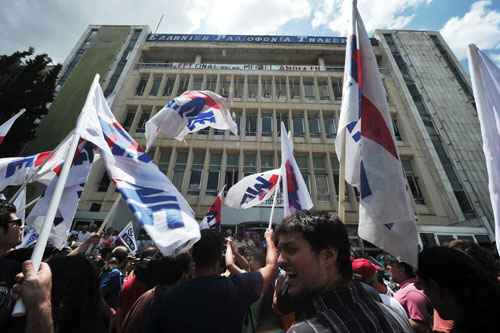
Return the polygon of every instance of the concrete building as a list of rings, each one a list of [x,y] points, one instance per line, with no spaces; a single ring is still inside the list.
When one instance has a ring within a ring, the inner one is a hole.
[[[228,188],[246,175],[280,166],[280,121],[293,133],[295,156],[310,190],[316,212],[336,212],[339,168],[334,146],[341,101],[345,43],[345,38],[334,37],[150,34],[144,39],[138,38],[134,47],[137,51],[126,55],[126,66],[121,69],[118,82],[114,83],[113,74],[103,75],[105,92],[116,91],[111,109],[132,136],[144,145],[144,123],[168,101],[186,90],[211,90],[232,100],[232,114],[239,127],[239,135],[211,129],[188,136],[185,143],[161,138],[151,152],[158,165],[181,191],[201,219],[224,185]],[[482,154],[479,128],[467,79],[453,55],[437,32],[390,31],[380,30],[372,41],[385,84],[399,151],[415,203],[422,245],[439,244],[455,238],[469,239],[481,242],[488,240],[488,221],[492,221],[487,188],[486,170]],[[102,220],[113,203],[117,194],[102,165],[93,168],[80,203],[79,221]],[[224,224],[267,225],[271,202],[261,207],[245,210],[223,209]],[[354,188],[347,188],[347,222],[353,242],[356,234],[358,196]],[[125,54],[117,52],[112,63],[119,64]],[[274,221],[279,222],[283,210],[278,207]],[[115,29],[101,25],[90,29]],[[140,36],[148,30],[142,26]]]

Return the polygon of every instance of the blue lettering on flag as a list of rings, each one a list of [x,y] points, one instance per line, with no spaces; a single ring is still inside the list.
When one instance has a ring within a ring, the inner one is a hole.
[[[200,127],[196,125],[205,125],[205,123],[214,123],[216,122],[214,114],[211,110],[206,112],[202,112],[198,114],[196,118],[189,120],[187,124],[188,129],[192,131],[193,130],[197,127]]]
[[[10,176],[14,175],[17,170],[20,169],[32,166],[35,158],[35,156],[31,156],[20,160],[14,161],[8,164],[6,171],[6,178],[10,177]]]
[[[269,189],[272,187],[272,183],[267,180],[263,177],[261,176],[256,177],[257,183],[252,187],[247,187],[246,192],[243,197],[240,203],[240,205],[252,200],[263,190],[265,189]]]
[[[140,223],[152,225],[154,224],[154,218],[159,216],[158,214],[160,211],[165,213],[166,220],[164,221],[170,229],[185,227],[181,214],[181,209],[176,197],[173,195],[169,195],[164,191],[160,189],[131,185],[132,186],[136,187],[136,189],[120,186],[118,188],[125,198],[129,206],[138,218]]]
[[[360,195],[361,199],[363,199],[371,195],[372,193],[369,184],[365,169],[362,161],[361,160],[360,171]]]
[[[346,125],[346,127],[351,134],[354,141],[358,143],[361,138],[361,132],[359,131],[354,132],[356,133],[352,133],[357,124],[358,121],[352,121]]]

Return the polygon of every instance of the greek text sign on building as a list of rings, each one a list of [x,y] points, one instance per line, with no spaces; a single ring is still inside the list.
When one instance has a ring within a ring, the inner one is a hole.
[[[272,43],[305,44],[315,44],[346,45],[346,37],[308,36],[286,36],[248,35],[223,35],[201,34],[150,34],[147,39],[147,41],[158,42],[180,42],[184,41],[195,42],[222,42],[245,43]]]

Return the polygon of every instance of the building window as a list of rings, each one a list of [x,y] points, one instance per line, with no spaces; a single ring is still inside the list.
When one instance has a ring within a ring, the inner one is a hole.
[[[268,99],[270,99],[272,96],[272,77],[261,77],[262,89],[262,97]]]
[[[273,115],[272,111],[268,110],[269,111],[262,111],[261,113],[262,127],[262,136],[272,136],[273,134]]]
[[[300,170],[308,189],[310,193],[310,186],[309,179],[310,181],[309,163],[309,154],[307,153],[296,153],[295,155],[297,164],[298,164]]]
[[[99,212],[101,208],[101,204],[95,203],[91,203],[89,211],[94,212]]]
[[[339,181],[340,171],[339,162],[337,156],[333,154],[330,154],[330,160],[332,169],[332,173],[334,181],[334,184],[337,195],[338,197],[339,187]]]
[[[211,195],[216,195],[218,190],[219,182],[219,173],[221,169],[222,153],[221,151],[214,151],[210,151],[209,173],[208,177],[207,184],[206,194]]]
[[[293,113],[292,111],[293,125],[293,136],[296,137],[303,137],[304,135],[304,112],[295,111]]]
[[[279,137],[281,134],[281,124],[283,121],[283,123],[288,131],[289,127],[289,116],[288,111],[282,111],[276,113],[277,121],[277,132]]]
[[[177,150],[177,154],[176,163],[174,168],[173,183],[177,188],[180,192],[182,188],[182,187],[184,172],[186,168],[188,154],[188,150]]]
[[[257,97],[258,91],[258,77],[254,76],[250,76],[247,78],[248,82],[248,98],[250,99],[254,99]]]
[[[206,90],[211,90],[209,91],[215,92],[217,87],[217,76],[215,75],[207,75],[206,82]]]
[[[227,75],[223,75],[225,76],[222,76],[222,86],[220,90],[220,95],[224,97],[229,97],[230,93],[231,80],[231,76]]]
[[[296,100],[300,99],[301,96],[300,91],[300,78],[298,77],[289,77],[290,93],[290,97],[292,100]]]
[[[97,191],[100,192],[106,192],[109,186],[111,181],[107,173],[105,172],[102,177],[99,183],[98,184]]]
[[[437,246],[437,241],[436,243],[435,235],[432,233],[421,233],[420,236],[422,243],[423,247],[426,248]]]
[[[228,189],[238,182],[239,176],[239,155],[238,151],[233,153],[228,153],[227,156],[225,175],[225,185],[226,183],[225,194],[228,190]]]
[[[418,178],[413,168],[412,160],[404,159],[401,160],[403,167],[403,169],[405,174],[414,199],[417,204],[425,204],[425,202],[423,194],[420,187]]]
[[[159,75],[154,75],[153,79],[153,83],[151,87],[151,89],[149,93],[150,96],[155,96],[158,94],[161,82],[162,77]]]
[[[337,133],[337,122],[334,111],[327,111],[323,113],[323,118],[325,123],[325,127],[326,133],[327,138],[335,138]]]
[[[165,84],[163,92],[163,96],[172,96],[173,90],[175,83],[175,77],[169,76],[167,76],[165,80]]]
[[[135,117],[137,107],[135,106],[128,106],[127,108],[127,112],[125,118],[122,123],[125,130],[129,131]]]
[[[189,76],[187,75],[180,75],[179,77],[179,81],[178,90],[177,94],[180,95],[186,91],[188,90],[189,84]]]
[[[335,99],[337,99],[338,100],[342,98],[342,81],[340,80],[334,80],[333,83],[333,90]]]
[[[279,100],[285,100],[288,98],[287,97],[286,76],[276,76],[274,77],[276,89],[276,99]]]
[[[308,113],[308,117],[309,133],[311,137],[320,137],[320,116],[318,111],[309,111]]]
[[[395,139],[398,141],[402,141],[402,139],[401,134],[399,129],[398,120],[396,118],[392,118],[393,128],[394,129]]]
[[[242,76],[235,76],[234,79],[234,86],[233,97],[236,98],[243,98],[244,94],[244,77]]]
[[[242,111],[238,109],[233,109],[232,116],[233,119],[237,126],[238,135],[240,135],[241,130],[240,125],[241,121],[241,117]],[[232,135],[235,135],[230,131],[228,132]]]
[[[306,99],[310,100],[314,100],[315,98],[314,79],[312,78],[304,77],[303,79],[304,91],[304,95]]]
[[[256,136],[257,128],[257,110],[246,110],[245,135],[248,136]]]
[[[136,88],[136,95],[138,96],[142,96],[144,93],[145,88],[147,84],[148,78],[148,76],[146,75],[142,75]]]
[[[141,114],[141,116],[137,126],[136,133],[144,133],[145,131],[145,123],[149,120],[151,113],[151,111],[147,111],[143,110]]]
[[[329,181],[326,164],[326,158],[325,154],[313,154],[313,162],[318,200],[323,201],[329,201],[330,198]]]
[[[262,171],[266,171],[274,169],[274,152],[272,151],[262,151],[261,154],[261,169]]]
[[[254,174],[257,172],[256,166],[258,165],[256,164],[257,158],[257,153],[254,151],[247,151],[245,152],[244,153],[244,175],[245,177],[249,175]]]
[[[205,150],[193,150],[193,159],[191,169],[191,175],[189,183],[188,194],[194,195],[198,195],[200,193],[202,173],[203,169],[203,165],[205,156]]]
[[[200,90],[202,89],[203,77],[202,75],[193,75],[193,79],[192,86],[191,90]]]
[[[159,160],[158,165],[159,169],[165,173],[166,175],[168,172],[168,168],[172,149],[169,147],[161,147],[159,153]]]
[[[326,78],[320,78],[322,79],[318,79],[318,85],[320,100],[329,100],[330,98],[329,88],[328,79]]]

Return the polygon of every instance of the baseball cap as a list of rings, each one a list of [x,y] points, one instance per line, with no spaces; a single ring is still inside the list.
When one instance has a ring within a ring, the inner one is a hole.
[[[378,269],[379,268],[367,259],[363,258],[357,258],[359,259],[354,259],[352,262],[352,268],[354,273],[360,275],[364,280],[368,280],[373,279]]]

